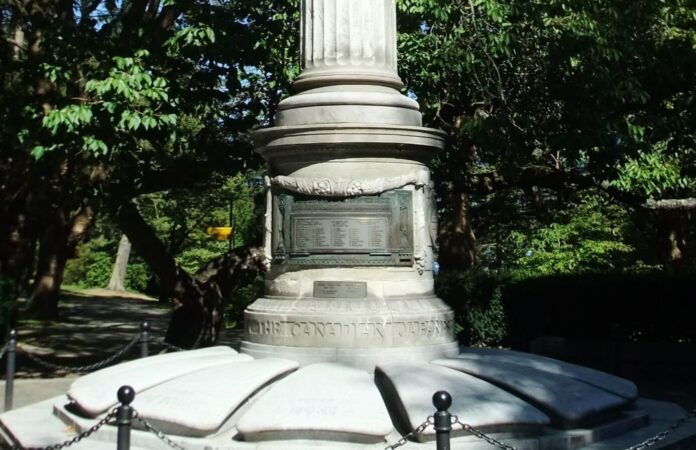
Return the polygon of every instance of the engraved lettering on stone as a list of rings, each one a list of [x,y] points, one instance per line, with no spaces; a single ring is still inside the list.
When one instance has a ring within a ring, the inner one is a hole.
[[[259,320],[252,319],[248,321],[247,328],[248,333],[253,336],[262,335],[286,338],[351,338],[381,341],[388,335],[397,336],[403,338],[434,338],[451,336],[454,322],[450,319],[439,319],[387,322],[363,321],[343,322],[321,321],[293,321]]]

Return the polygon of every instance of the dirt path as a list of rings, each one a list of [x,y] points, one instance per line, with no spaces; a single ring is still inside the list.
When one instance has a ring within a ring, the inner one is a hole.
[[[125,347],[140,331],[140,324],[145,320],[149,322],[151,327],[150,335],[152,339],[160,339],[164,337],[172,310],[167,306],[162,306],[155,300],[135,294],[121,294],[99,289],[78,293],[66,292],[60,302],[60,320],[48,322],[28,321],[22,322],[18,328],[19,344],[26,351],[49,362],[72,367],[89,364],[101,361]],[[23,352],[19,351],[17,355],[17,378],[47,378],[64,377],[77,372],[69,370],[55,370],[42,367],[29,359]],[[220,344],[225,345],[238,345],[240,333],[234,330],[226,330],[222,335]],[[123,360],[138,358],[140,351],[137,345]],[[160,345],[151,345],[151,354],[161,351],[164,347]]]

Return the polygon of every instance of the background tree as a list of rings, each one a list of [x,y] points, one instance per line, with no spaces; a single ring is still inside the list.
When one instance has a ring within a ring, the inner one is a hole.
[[[3,3],[0,26],[2,31],[2,83],[0,144],[2,148],[2,271],[19,289],[29,290],[29,308],[42,317],[54,317],[65,265],[92,222],[96,211],[109,211],[156,275],[166,296],[178,298],[183,307],[203,316],[203,298],[218,298],[209,282],[204,287],[179,266],[167,250],[147,252],[161,243],[132,201],[140,196],[175,188],[185,188],[206,182],[213,173],[231,173],[256,164],[248,139],[248,130],[267,121],[295,68],[286,44],[292,41],[292,27],[286,26],[297,9],[291,2],[175,2],[54,2],[12,1]],[[213,338],[215,327],[198,324],[199,331],[206,327],[208,340]],[[38,246],[38,262],[31,261]],[[33,271],[34,287],[27,286]]]
[[[158,294],[179,304],[168,338],[183,346],[214,341],[221,325],[224,300],[264,269],[254,245],[258,240],[259,190],[246,181],[261,174],[248,135],[254,127],[270,125],[277,104],[296,74],[297,1],[126,1],[0,0],[0,290],[7,299],[27,295],[32,310],[41,317],[53,317],[57,310],[58,290],[63,279],[89,287],[106,285],[121,232],[129,237],[134,250],[125,287],[144,291],[156,285]],[[549,1],[495,0],[399,0],[400,75],[423,109],[427,125],[446,129],[450,144],[433,162],[441,215],[440,260],[446,273],[439,281],[440,293],[463,311],[480,341],[495,342],[504,332],[490,328],[502,319],[505,284],[522,279],[597,273],[693,273],[696,261],[690,243],[696,235],[692,212],[696,207],[695,91],[696,81],[696,10],[687,0]],[[226,224],[230,197],[240,198],[234,205],[240,231],[232,252],[203,233],[205,226]]]
[[[541,228],[573,222],[591,205],[612,216],[607,200],[627,210],[621,217],[633,225],[642,238],[648,237],[661,256],[644,254],[639,257],[676,270],[688,255],[686,235],[694,232],[690,211],[696,208],[695,121],[696,51],[696,9],[684,0],[575,2],[562,0],[524,2],[515,0],[404,0],[398,3],[403,14],[401,40],[402,76],[427,113],[429,124],[446,128],[452,141],[448,150],[440,155],[436,169],[445,215],[443,237],[454,244],[443,246],[443,260],[451,267],[472,267],[474,259],[468,252],[475,247],[478,258],[487,253],[502,263],[514,263],[520,253],[510,252],[509,239],[522,233],[531,236]],[[618,230],[625,228],[620,221],[612,225]]]

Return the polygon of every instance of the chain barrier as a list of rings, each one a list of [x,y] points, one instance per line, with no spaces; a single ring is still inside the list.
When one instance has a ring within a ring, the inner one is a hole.
[[[84,439],[90,437],[90,436],[112,420],[116,418],[116,408],[102,419],[87,430],[64,442],[43,447],[23,447],[11,446],[9,447],[5,445],[2,446],[3,450],[58,450],[69,447],[80,442]]]
[[[133,418],[139,422],[147,431],[153,434],[161,441],[167,445],[171,448],[178,450],[186,450],[185,448],[173,441],[163,432],[155,427],[151,424],[145,419],[139,416],[138,412],[134,411]]]
[[[505,450],[517,450],[517,448],[504,443],[499,441],[492,437],[473,427],[460,421],[456,415],[452,415],[452,425],[460,425],[463,429],[477,438],[483,440],[492,445]],[[457,431],[455,428],[453,431]]]
[[[420,434],[426,430],[426,429],[434,424],[434,420],[433,416],[429,416],[427,419],[411,432],[405,435],[395,443],[387,446],[384,450],[393,450],[402,446],[406,444],[409,438],[413,437]]]
[[[676,430],[692,419],[696,418],[696,409],[694,409],[671,425],[666,429],[640,443],[624,449],[625,450],[642,450],[651,446],[665,439]],[[464,430],[476,437],[483,440],[491,445],[504,450],[517,450],[517,447],[501,442],[477,429],[460,421],[458,417],[453,415],[452,418],[452,425],[458,425],[462,428],[453,428],[452,431]],[[405,435],[395,443],[385,447],[385,450],[393,450],[406,444],[410,438],[420,434],[433,424],[433,417],[431,416],[424,422],[411,432]]]
[[[18,345],[18,349],[32,361],[45,368],[56,370],[61,370],[79,372],[87,372],[103,368],[126,355],[132,348],[140,342],[140,335],[138,334],[123,348],[109,357],[99,362],[82,366],[68,366],[52,363],[44,360],[30,353],[30,352]]]
[[[152,342],[166,347],[167,349],[175,351],[186,351],[187,349],[168,343],[165,339],[161,338],[156,340],[150,341]]]
[[[696,409],[693,409],[685,416],[678,420],[663,431],[648,439],[640,443],[630,447],[629,447],[624,450],[641,450],[649,447],[663,440],[676,430],[682,426],[691,419],[696,418]]]

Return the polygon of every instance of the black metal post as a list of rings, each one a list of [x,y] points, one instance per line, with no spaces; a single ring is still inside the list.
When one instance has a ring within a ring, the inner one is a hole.
[[[148,348],[149,341],[149,337],[150,325],[148,321],[143,321],[141,324],[141,357],[149,357],[149,346]]]
[[[117,393],[117,397],[120,403],[121,403],[117,410],[117,450],[130,450],[130,443],[131,423],[133,415],[133,409],[130,405],[134,399],[135,395],[135,392],[131,386],[122,386]]]
[[[433,404],[438,411],[434,414],[434,428],[436,431],[436,450],[450,450],[450,433],[452,428],[451,417],[452,417],[448,409],[451,405],[452,401],[451,395],[445,391],[438,391],[433,396]]]
[[[12,329],[9,334],[6,351],[6,377],[5,394],[4,411],[8,411],[12,409],[13,405],[13,391],[16,368],[17,335],[16,330]]]

